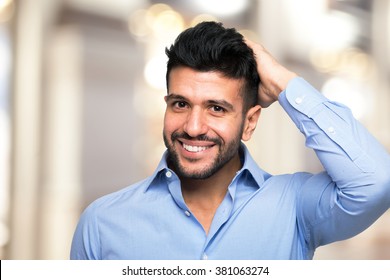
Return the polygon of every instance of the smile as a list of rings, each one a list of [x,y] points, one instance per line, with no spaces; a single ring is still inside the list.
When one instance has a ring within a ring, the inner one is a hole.
[[[184,149],[190,152],[192,152],[196,153],[204,151],[210,148],[212,146],[195,146],[189,145],[182,143]]]

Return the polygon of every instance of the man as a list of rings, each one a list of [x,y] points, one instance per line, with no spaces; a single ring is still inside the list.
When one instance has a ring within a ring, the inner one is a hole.
[[[233,29],[227,29],[215,22],[205,22],[184,31],[168,50],[166,110],[164,121],[163,137],[167,150],[153,175],[146,179],[122,190],[99,199],[90,205],[82,215],[73,240],[71,252],[71,259],[312,259],[316,247],[353,236],[364,230],[390,207],[390,157],[380,144],[354,119],[348,108],[328,100],[314,89],[304,80],[278,63],[262,46],[246,40]],[[306,138],[306,145],[315,150],[326,171],[319,174],[300,173],[272,176],[258,167],[241,141],[248,141],[256,127],[261,108],[267,107],[275,101],[279,102]]]

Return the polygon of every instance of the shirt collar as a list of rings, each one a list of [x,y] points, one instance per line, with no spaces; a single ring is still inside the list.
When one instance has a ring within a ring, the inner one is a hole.
[[[240,146],[243,156],[243,163],[244,163],[239,173],[243,173],[245,171],[249,173],[253,178],[257,184],[258,187],[260,188],[263,184],[271,175],[261,169],[252,157],[248,149],[244,143],[241,143],[241,148]]]
[[[242,168],[237,172],[237,175],[247,172],[250,174],[256,183],[259,189],[262,185],[271,175],[266,172],[259,167],[250,154],[249,151],[244,143],[241,143],[241,146],[240,146],[243,164]],[[169,169],[167,162],[168,151],[165,151],[157,167],[152,175],[148,178],[147,187],[146,191],[152,186],[154,182],[159,181],[159,178],[166,178],[166,176],[159,176],[163,173],[171,172],[172,176],[176,176],[173,170]]]

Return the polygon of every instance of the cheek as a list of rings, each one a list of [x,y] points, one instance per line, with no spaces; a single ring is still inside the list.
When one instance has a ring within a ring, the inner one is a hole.
[[[211,120],[209,123],[209,128],[221,137],[226,139],[235,138],[239,136],[241,139],[242,122],[242,118],[241,118],[237,116],[236,118],[232,118],[227,120]]]
[[[176,114],[171,114],[173,113],[166,112],[164,118],[164,125],[163,130],[165,134],[174,132],[175,131],[181,128],[181,117]]]

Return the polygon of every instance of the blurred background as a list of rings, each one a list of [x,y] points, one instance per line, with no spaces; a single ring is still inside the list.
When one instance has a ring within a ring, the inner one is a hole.
[[[271,1],[231,0],[172,0],[168,1],[138,0],[0,0],[0,259],[68,259],[71,239],[80,214],[87,205],[100,196],[120,189],[152,173],[164,150],[162,138],[162,119],[165,107],[165,49],[182,30],[204,20],[219,20],[227,27],[234,27],[253,40],[263,43],[278,60],[304,77],[331,99],[347,104],[354,114],[390,152],[390,0],[275,0]],[[317,172],[323,170],[313,152],[304,147],[304,139],[277,104],[263,111],[255,136],[247,145],[262,168],[274,174],[302,171]],[[390,213],[388,212],[370,228],[354,238],[318,249],[315,259],[390,259]]]

